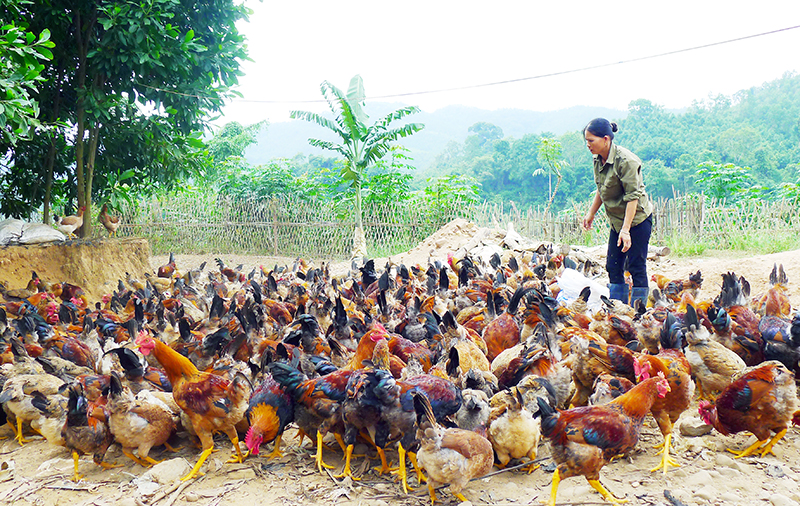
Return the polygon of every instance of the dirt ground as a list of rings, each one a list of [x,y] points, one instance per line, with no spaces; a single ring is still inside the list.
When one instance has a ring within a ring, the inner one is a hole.
[[[73,462],[68,450],[37,440],[22,447],[10,438],[0,442],[0,504],[63,505],[208,505],[231,504],[276,505],[312,504],[327,505],[418,505],[430,503],[424,486],[405,496],[393,476],[379,476],[369,469],[379,461],[354,459],[354,470],[362,481],[342,480],[316,471],[309,442],[299,448],[293,429],[288,431],[282,447],[285,456],[269,461],[264,454],[249,458],[242,464],[224,464],[231,450],[230,442],[224,437],[217,437],[217,452],[210,457],[204,477],[181,484],[177,480],[196,460],[200,452],[180,438],[172,443],[185,446],[176,456],[159,447],[150,452],[152,457],[166,460],[150,472],[127,459],[114,444],[105,459],[123,466],[108,471],[95,466],[87,456],[80,459],[80,472],[86,476],[79,484],[71,481]],[[672,454],[682,466],[666,474],[649,472],[661,460],[653,446],[663,441],[653,419],[647,420],[636,452],[630,459],[616,460],[601,471],[601,479],[607,488],[633,505],[701,504],[781,506],[800,503],[800,428],[794,426],[775,448],[776,456],[733,459],[725,448],[742,449],[755,440],[751,435],[723,436],[716,432],[698,437],[682,436],[676,426]],[[800,251],[745,257],[723,253],[688,259],[665,257],[649,264],[649,272],[682,278],[699,269],[705,279],[700,299],[718,295],[722,273],[732,271],[745,276],[751,282],[753,295],[767,289],[767,277],[774,263],[782,263],[787,271],[793,306],[800,306],[797,285],[800,281]],[[528,475],[520,470],[506,470],[471,482],[462,493],[474,505],[503,505],[536,504],[549,497],[552,474],[547,443],[541,443],[539,455],[543,467]],[[582,477],[563,480],[558,493],[558,504],[606,504]],[[293,259],[269,257],[224,256],[225,263],[234,266],[242,262],[248,270],[261,264],[290,263]],[[175,255],[179,270],[195,267],[205,260],[214,266],[214,256]],[[325,462],[342,468],[341,451],[325,450]],[[421,248],[419,257],[427,257],[433,249],[443,250],[454,245],[446,241]],[[120,273],[107,265],[104,273],[113,287]],[[167,256],[149,257],[152,270],[166,262]],[[443,490],[437,496],[448,505],[459,501]],[[0,266],[0,280],[8,278],[8,264]],[[695,404],[680,420],[697,414]],[[368,448],[356,448],[356,452],[375,456]],[[0,428],[0,436],[11,436],[9,427]],[[47,272],[44,265],[30,265],[25,267]],[[396,451],[387,452],[396,463]],[[412,471],[409,483],[417,486]]]

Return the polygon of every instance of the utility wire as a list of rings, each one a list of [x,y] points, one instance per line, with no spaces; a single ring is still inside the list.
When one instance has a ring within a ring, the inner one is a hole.
[[[647,56],[567,70],[533,76],[480,84],[423,91],[371,96],[366,99],[380,99],[395,98],[467,90],[508,84],[565,75],[653,59],[727,44],[788,31],[798,29],[800,25],[760,33],[676,50]],[[326,103],[326,99],[298,100],[265,100],[243,99],[232,99],[231,102],[248,103],[283,104]],[[142,86],[166,93],[197,98],[212,98],[186,94],[172,90],[150,86],[139,83]]]
[[[690,47],[647,56],[567,70],[527,77],[480,84],[423,91],[371,96],[366,99],[382,99],[403,97],[457,91],[509,84],[570,74],[642,61],[708,48],[779,33],[800,28],[800,25],[789,27],[727,40]],[[313,103],[327,103],[325,99],[303,100],[262,100],[234,99],[233,102],[278,104]]]

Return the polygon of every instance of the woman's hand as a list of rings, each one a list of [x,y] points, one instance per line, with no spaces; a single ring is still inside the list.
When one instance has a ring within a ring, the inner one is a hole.
[[[631,246],[631,238],[629,230],[620,230],[618,237],[617,247],[622,246],[621,250],[623,253],[628,251]]]
[[[591,229],[593,222],[594,218],[594,214],[588,214],[584,216],[582,223],[582,228],[584,232],[588,231]]]

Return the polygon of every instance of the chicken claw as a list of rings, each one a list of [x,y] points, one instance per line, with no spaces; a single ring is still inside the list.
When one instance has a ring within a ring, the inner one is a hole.
[[[272,452],[267,455],[268,460],[271,460],[275,458],[279,458],[283,456],[280,448],[281,442],[281,434],[278,434],[274,442],[274,447]]]
[[[202,452],[197,463],[195,465],[193,469],[185,476],[180,481],[187,481],[194,478],[199,474],[199,470],[202,465],[205,461],[211,454],[213,451],[213,445]]]
[[[780,440],[781,440],[786,433],[788,429],[784,429],[778,433],[762,448],[761,457],[765,457],[769,453],[775,454],[772,451],[773,446]]]
[[[597,491],[609,502],[613,504],[621,504],[629,501],[626,499],[622,499],[618,498],[611,493],[597,480],[588,480],[589,484]]]
[[[380,447],[376,447],[377,452],[381,460],[381,467],[377,467],[373,469],[380,475],[383,475],[384,473],[396,471],[399,469],[397,468],[393,468],[389,466],[384,450]]]
[[[671,445],[671,434],[666,434],[664,443],[656,446],[656,448],[661,447],[662,449],[659,453],[663,454],[663,456],[660,464],[651,470],[651,473],[663,468],[664,475],[666,474],[669,466],[676,467],[680,467],[680,465],[670,457],[669,452]]]
[[[129,450],[123,447],[122,449],[123,454],[138,464],[146,468],[151,467],[152,463],[144,460],[136,456]],[[157,464],[158,462],[153,461]]]
[[[166,442],[165,441],[164,445],[167,450],[173,453],[176,453],[182,449],[183,447],[174,448]]]
[[[737,459],[739,458],[746,457],[758,452],[764,445],[768,445],[768,440],[759,440],[757,441],[747,448],[745,450],[739,451],[728,449],[729,452],[735,455]],[[762,454],[762,456],[771,451],[771,445],[768,450]]]
[[[234,436],[231,439],[234,449],[236,453],[229,458],[225,463],[242,463],[249,455],[249,450],[243,455],[240,448],[239,443],[238,437]]]
[[[17,421],[17,426],[16,435],[15,439],[19,442],[20,446],[22,446],[26,443],[28,443],[32,441],[24,438],[22,427],[22,420],[18,416]]]
[[[352,474],[351,465],[351,461],[353,449],[353,445],[347,445],[345,452],[345,461],[344,468],[342,473],[338,475],[334,475],[335,478],[343,478],[347,476],[356,481],[360,481],[361,478],[356,477]]]

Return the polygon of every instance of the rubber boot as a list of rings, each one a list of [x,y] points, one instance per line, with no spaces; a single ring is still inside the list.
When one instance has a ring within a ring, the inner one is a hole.
[[[635,308],[635,301],[640,300],[643,305],[646,309],[649,295],[649,287],[633,287],[631,290],[631,296],[630,305]]]
[[[613,284],[608,284],[609,292],[609,298],[613,300],[619,300],[627,304],[629,303],[629,289],[627,283],[617,284]]]

